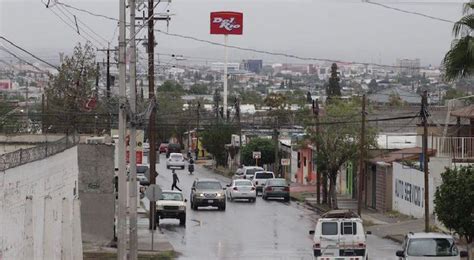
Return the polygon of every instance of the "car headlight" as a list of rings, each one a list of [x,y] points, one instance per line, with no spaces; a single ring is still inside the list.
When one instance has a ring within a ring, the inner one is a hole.
[[[202,193],[201,193],[197,196],[201,197],[205,197],[206,196]]]
[[[157,210],[163,210],[163,206],[161,205],[157,205]]]
[[[179,210],[185,210],[186,208],[186,206],[179,206]]]
[[[223,193],[219,193],[218,192],[217,197],[224,197],[224,194]]]

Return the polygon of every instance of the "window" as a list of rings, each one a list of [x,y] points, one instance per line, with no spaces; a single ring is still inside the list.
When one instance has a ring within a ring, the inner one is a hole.
[[[342,222],[341,225],[341,234],[344,235],[356,235],[357,233],[357,226],[356,222]]]
[[[162,194],[160,198],[160,200],[169,200],[182,201],[183,199],[182,194],[177,193],[173,193],[166,192],[162,193]]]
[[[304,158],[303,162],[304,160],[304,165],[306,168],[307,164],[307,158],[306,157],[302,157]]]
[[[252,182],[250,181],[235,181],[235,186],[253,186]]]
[[[257,172],[255,176],[256,179],[267,179],[274,178],[274,174],[270,172]]]
[[[431,256],[458,256],[458,250],[454,243],[453,239],[441,238],[417,238],[415,239],[410,239],[408,243],[408,247],[407,252],[408,256],[422,256],[426,257]]]
[[[337,223],[338,222],[323,222],[322,225],[322,235],[336,235],[338,234]]]
[[[222,187],[220,183],[218,182],[197,182],[196,184],[196,188],[199,189],[208,189],[213,190],[218,189],[222,189]]]

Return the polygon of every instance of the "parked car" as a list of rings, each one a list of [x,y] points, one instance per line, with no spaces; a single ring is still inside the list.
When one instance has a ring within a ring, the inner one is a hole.
[[[185,167],[185,160],[182,154],[180,153],[171,153],[169,157],[166,161],[166,165],[167,169],[174,168],[179,168],[184,169]]]
[[[252,180],[253,177],[256,171],[263,171],[265,170],[261,167],[255,166],[243,166],[243,167],[238,169],[235,174],[234,173],[233,179],[247,179]]]
[[[163,190],[161,196],[156,203],[156,211],[155,220],[157,225],[159,225],[160,219],[164,219],[168,218],[179,219],[179,224],[184,227],[186,220],[186,204],[187,200],[183,198],[183,194],[179,191]]]
[[[263,187],[268,179],[274,179],[275,177],[274,173],[270,171],[256,171],[252,180],[253,183],[256,188],[257,193],[263,191]]]
[[[434,233],[410,233],[405,236],[402,246],[402,250],[397,251],[396,255],[401,260],[459,260],[463,257],[467,257],[468,255],[466,251],[459,251],[452,236],[448,234]]]
[[[173,153],[181,153],[181,145],[177,143],[169,143],[166,149],[166,156],[168,159],[172,152]]]
[[[150,148],[150,144],[146,142],[144,142],[142,148],[143,146],[143,151],[144,153],[148,153]]]
[[[168,143],[161,143],[159,147],[159,154],[163,153],[167,153],[168,149]]]
[[[232,183],[229,185],[227,185],[226,194],[227,192],[227,198],[232,201],[236,199],[246,199],[250,201],[251,202],[255,202],[257,194],[256,193],[256,189],[252,182],[250,180],[238,179],[236,180],[232,180]]]
[[[191,190],[190,201],[192,210],[196,210],[202,206],[209,206],[218,207],[219,209],[224,211],[226,207],[226,200],[225,189],[218,180],[212,179],[196,179],[193,183]]]
[[[316,259],[341,259],[368,260],[367,240],[362,221],[358,215],[350,211],[344,210],[334,210],[327,213],[317,220],[315,230],[310,230],[309,234],[314,234],[313,239],[313,254]]]
[[[274,178],[272,179],[267,179],[264,185],[264,188],[262,194],[262,198],[265,200],[271,197],[280,197],[284,198],[285,202],[290,200],[290,192],[289,185],[285,179],[279,178]]]

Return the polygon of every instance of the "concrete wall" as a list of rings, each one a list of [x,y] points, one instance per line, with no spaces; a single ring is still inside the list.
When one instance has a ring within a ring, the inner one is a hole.
[[[53,142],[57,141],[65,136],[64,134],[49,134],[45,135],[31,134],[12,134],[10,135],[0,134],[0,143],[20,143],[24,144],[28,143],[33,144],[42,143]]]
[[[394,161],[393,166],[393,179],[392,183],[393,195],[393,209],[401,213],[418,218],[422,218],[424,215],[425,208],[424,189],[424,172],[408,167]],[[430,175],[429,180],[429,194],[430,202],[429,213],[433,212],[433,197],[434,191],[433,186],[433,179]]]
[[[81,248],[74,251],[82,251],[82,241],[76,237],[80,235],[80,231],[74,228],[75,232],[63,232],[67,227],[74,226],[75,222],[79,221],[78,212],[73,210],[76,195],[79,169],[77,162],[77,146],[55,155],[1,172],[0,185],[0,259],[61,259],[61,254],[71,253],[74,249],[68,250],[61,246],[70,244]],[[65,259],[74,259],[71,254]]]
[[[113,179],[114,181],[114,146],[102,144],[78,144],[79,181],[78,185],[81,202],[81,215],[83,240],[100,244],[107,244],[113,240],[114,233],[115,199]]]

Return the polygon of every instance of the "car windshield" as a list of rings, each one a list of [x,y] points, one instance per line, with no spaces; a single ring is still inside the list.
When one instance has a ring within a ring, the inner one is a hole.
[[[211,182],[197,182],[196,187],[198,189],[209,189],[213,190],[218,189],[222,189],[221,183],[213,181],[215,182],[209,181]]]
[[[137,169],[137,173],[144,173],[148,170],[148,166],[137,166],[136,171]]]
[[[235,184],[235,186],[253,186],[251,181],[236,181]]]
[[[254,175],[255,173],[255,172],[263,170],[259,168],[251,168],[246,170],[246,175]]]
[[[267,185],[270,186],[287,186],[287,182],[284,180],[269,180],[268,182],[267,180]]]
[[[273,173],[269,172],[258,172],[255,174],[255,178],[258,179],[269,179],[274,178],[274,177]]]
[[[426,257],[431,256],[457,256],[458,252],[457,248],[454,243],[453,239],[441,238],[419,238],[415,239],[410,239],[409,242],[407,253],[410,256],[422,256]]]
[[[160,200],[170,200],[179,201],[183,201],[183,197],[182,194],[178,193],[164,192],[161,195]]]

